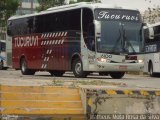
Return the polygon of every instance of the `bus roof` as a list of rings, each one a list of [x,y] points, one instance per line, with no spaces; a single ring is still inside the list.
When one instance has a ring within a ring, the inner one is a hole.
[[[147,23],[147,25],[143,27],[144,29],[156,27],[154,26],[160,26],[160,22],[155,23],[151,24]]]
[[[159,26],[160,24],[160,22],[156,22],[158,23],[150,24],[149,23],[149,27]]]
[[[88,8],[92,9],[99,8],[108,8],[112,9],[110,8],[117,9],[122,9],[131,10],[138,11],[138,9],[134,9],[130,8],[117,6],[113,5],[110,5],[99,3],[83,2],[79,2],[81,3],[78,3],[66,5],[55,7],[50,8],[44,11],[42,11],[38,13],[30,14],[19,16],[13,16],[8,19],[8,20],[12,20],[15,19],[28,17],[41,15],[45,14],[49,14],[50,13],[63,11],[75,9],[82,8]]]

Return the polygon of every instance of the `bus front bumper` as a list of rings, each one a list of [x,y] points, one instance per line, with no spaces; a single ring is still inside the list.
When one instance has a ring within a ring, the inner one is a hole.
[[[102,62],[98,62],[96,65],[96,71],[122,71],[127,72],[134,71],[139,72],[143,71],[144,67],[144,63],[107,63],[107,64]]]

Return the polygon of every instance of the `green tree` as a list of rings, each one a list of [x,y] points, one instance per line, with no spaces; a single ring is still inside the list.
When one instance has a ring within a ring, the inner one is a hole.
[[[40,6],[36,8],[38,12],[41,11],[48,9],[48,8],[57,6],[64,5],[65,4],[65,0],[38,0],[39,5]]]
[[[77,2],[71,1],[70,4],[72,3],[83,2],[100,2],[100,0],[77,0]]]
[[[14,15],[19,5],[19,0],[0,0],[0,38],[2,34],[5,30],[5,28],[8,18],[13,15]]]
[[[59,6],[67,4],[65,2],[65,0],[38,0],[39,4],[39,7],[36,8],[38,12],[45,10],[51,7]],[[100,0],[77,0],[77,2],[73,2],[75,1],[73,0],[72,1],[70,0],[71,1],[70,4],[80,2],[95,2]]]
[[[7,20],[11,15],[15,14],[16,11],[19,5],[19,0],[0,0],[0,20]]]
[[[160,21],[156,21],[160,18],[160,8],[159,4],[156,5],[155,3],[154,8],[149,7],[147,11],[146,9],[146,13],[148,10],[148,14],[145,15],[145,13],[143,17],[144,22],[147,22],[151,24],[158,22]],[[151,3],[152,3],[153,0],[145,0],[146,2]]]
[[[94,0],[77,0],[77,2],[92,2]]]

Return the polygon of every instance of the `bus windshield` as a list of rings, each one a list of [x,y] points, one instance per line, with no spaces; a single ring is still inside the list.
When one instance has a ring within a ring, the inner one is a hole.
[[[101,26],[101,36],[97,38],[97,51],[100,52],[104,52],[116,54],[123,54],[121,53],[130,54],[138,53],[142,52],[143,48],[142,31],[142,23],[140,19],[140,16],[138,11],[121,10],[109,9],[97,9],[95,12],[95,18],[100,22]]]

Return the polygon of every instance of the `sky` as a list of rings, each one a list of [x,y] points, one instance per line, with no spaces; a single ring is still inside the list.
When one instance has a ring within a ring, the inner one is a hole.
[[[114,5],[119,6],[124,6],[138,9],[142,12],[146,10],[147,10],[148,7],[153,8],[157,7],[159,5],[160,8],[160,0],[146,0],[148,1],[142,0],[101,0],[102,3]],[[150,1],[152,2],[149,2]]]

